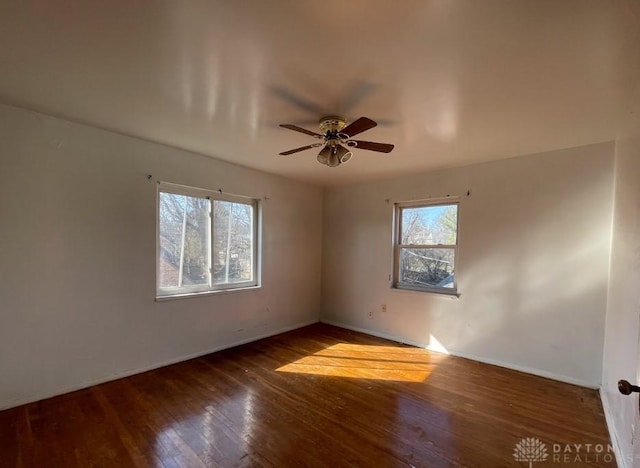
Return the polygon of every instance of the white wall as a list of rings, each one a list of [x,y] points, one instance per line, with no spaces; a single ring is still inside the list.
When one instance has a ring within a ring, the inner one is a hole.
[[[613,144],[601,144],[326,191],[323,230],[321,189],[172,148],[0,105],[0,409],[235,344],[319,319],[321,251],[324,319],[425,346],[439,341],[449,351],[587,385],[600,383],[612,204]],[[155,303],[155,179],[255,196],[268,196],[264,209],[263,287],[259,290]],[[457,274],[461,298],[456,300],[427,294],[390,290],[388,280],[391,267],[391,217],[393,201],[462,194],[472,192],[461,200],[460,250]],[[632,178],[633,140],[630,136],[627,151],[618,143],[618,173]],[[630,178],[625,191],[618,185],[617,200],[639,200]],[[621,250],[618,262],[630,262],[633,257]],[[611,347],[618,332],[613,329]]]
[[[640,324],[639,320],[640,310],[640,86],[630,104],[625,124],[616,142],[614,218],[609,291],[606,318],[602,396],[612,436],[619,444],[623,466],[640,466],[640,451],[637,447],[633,458],[634,427],[638,431],[638,395],[624,396],[617,391],[617,380],[624,379],[634,383],[640,382],[639,355]]]
[[[613,143],[604,143],[483,164],[328,190],[325,195],[323,250],[323,320],[365,330],[415,344],[436,347],[438,342],[450,352],[597,388],[600,383],[609,258],[613,180]],[[388,286],[392,260],[391,227],[393,202],[465,194],[469,189],[472,196],[461,198],[460,209],[459,256],[456,269],[460,298],[454,299],[430,294],[393,290]],[[381,312],[381,304],[387,304],[388,312]]]
[[[179,150],[5,106],[0,106],[0,409],[197,354],[319,320],[322,189]],[[270,197],[263,205],[263,287],[257,290],[155,303],[156,184],[145,177],[151,173],[154,179],[260,197]]]

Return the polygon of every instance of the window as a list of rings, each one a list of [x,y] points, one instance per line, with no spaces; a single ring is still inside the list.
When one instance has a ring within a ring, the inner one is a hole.
[[[157,292],[158,297],[258,286],[257,266],[257,236],[258,202],[253,199],[162,183],[158,191]]]
[[[455,265],[457,250],[458,212],[458,203],[446,202],[448,203],[416,203],[396,204],[395,209],[394,281],[393,286],[397,288],[418,290],[450,294],[456,294]]]

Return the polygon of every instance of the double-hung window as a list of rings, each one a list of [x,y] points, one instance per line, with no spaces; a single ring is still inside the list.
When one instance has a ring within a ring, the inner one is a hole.
[[[157,297],[164,297],[231,289],[254,287],[258,285],[258,201],[254,199],[224,194],[218,192],[160,183],[158,193],[157,256]]]
[[[393,286],[400,289],[408,289],[449,294],[456,294],[455,267],[458,242],[458,202],[429,202],[399,203],[395,205],[394,268]]]

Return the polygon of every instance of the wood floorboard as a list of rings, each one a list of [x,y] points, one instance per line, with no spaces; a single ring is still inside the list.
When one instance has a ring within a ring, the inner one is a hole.
[[[596,391],[456,357],[443,355],[323,324],[319,324],[174,365],[0,412],[0,467],[155,467],[159,468],[379,466],[384,467],[502,467],[529,466],[528,462],[514,460],[515,445],[524,438],[537,438],[547,449],[546,460],[531,460],[534,466],[615,466],[600,402]],[[583,444],[578,453],[574,447],[567,459],[566,444]],[[606,452],[595,453],[598,443]],[[595,448],[586,452],[585,443]]]

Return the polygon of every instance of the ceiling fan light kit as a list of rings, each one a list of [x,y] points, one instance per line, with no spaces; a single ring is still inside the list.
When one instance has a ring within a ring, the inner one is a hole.
[[[390,153],[395,146],[391,144],[352,140],[351,137],[377,126],[376,122],[366,117],[362,117],[347,125],[345,118],[338,116],[325,116],[320,119],[319,126],[321,133],[317,133],[291,124],[281,124],[281,127],[300,132],[323,140],[323,143],[317,143],[279,153],[282,155],[288,155],[316,147],[323,146],[317,157],[318,162],[329,167],[336,167],[349,161],[354,154],[346,147],[363,149],[377,152]]]
[[[341,164],[343,164],[347,162],[351,159],[352,155],[351,151],[350,151],[345,148],[341,146],[337,146],[339,147],[336,147],[336,152],[339,160]]]

